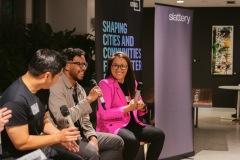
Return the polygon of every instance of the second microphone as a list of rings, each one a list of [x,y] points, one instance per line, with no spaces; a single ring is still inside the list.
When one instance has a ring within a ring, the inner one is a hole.
[[[105,102],[102,96],[99,96],[99,99],[104,110],[106,110]],[[93,86],[91,87],[98,86],[96,80],[95,79],[91,79],[90,81],[90,85]]]

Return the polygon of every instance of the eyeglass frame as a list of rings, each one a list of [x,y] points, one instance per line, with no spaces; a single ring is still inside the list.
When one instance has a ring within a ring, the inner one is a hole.
[[[87,69],[88,66],[88,63],[86,62],[67,62],[70,64],[75,64],[79,66],[81,68],[83,68],[84,65]]]
[[[119,68],[122,70],[126,70],[128,67],[128,65],[124,65],[122,64],[120,65],[116,64],[112,64],[111,67],[115,70],[117,70]],[[117,68],[116,69],[116,67],[117,67]]]

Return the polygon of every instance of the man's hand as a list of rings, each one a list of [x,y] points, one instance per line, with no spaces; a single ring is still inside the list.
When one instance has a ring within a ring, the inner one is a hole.
[[[89,139],[89,143],[96,147],[97,151],[99,150],[98,141],[96,137],[95,136],[91,136]]]
[[[8,109],[5,107],[1,109],[0,110],[0,130],[1,132],[4,128],[4,125],[9,122],[9,120],[12,116],[12,111]]]
[[[62,142],[61,145],[65,147],[67,150],[75,152],[79,152],[79,148],[80,149],[78,144],[74,141],[70,141],[72,142]]]
[[[94,86],[96,87],[93,87],[89,93],[89,94],[86,99],[88,99],[86,100],[90,103],[89,104],[96,100],[99,96],[102,96],[102,92],[99,86]]]
[[[70,142],[75,141],[80,137],[80,133],[76,127],[68,127],[70,128],[63,129],[57,134],[60,143],[65,142]]]

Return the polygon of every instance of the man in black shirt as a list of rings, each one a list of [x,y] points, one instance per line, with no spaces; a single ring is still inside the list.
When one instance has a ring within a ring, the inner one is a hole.
[[[75,142],[80,135],[80,134],[76,127],[72,127],[59,131],[48,119],[45,107],[36,95],[36,92],[41,89],[47,89],[55,83],[61,75],[62,69],[65,66],[66,62],[60,53],[56,51],[47,49],[39,49],[34,55],[28,66],[28,72],[18,79],[11,85],[8,88],[3,94],[0,100],[0,108],[6,107],[12,110],[12,117],[5,126],[5,130],[2,131],[2,138],[3,150],[5,151],[15,158],[20,157],[35,150],[40,148],[48,158],[57,159],[61,159],[82,160],[82,158],[70,151],[79,152],[79,147]]]

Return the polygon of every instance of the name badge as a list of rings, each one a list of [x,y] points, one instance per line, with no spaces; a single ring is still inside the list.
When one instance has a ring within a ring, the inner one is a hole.
[[[39,108],[37,103],[34,104],[30,107],[33,114],[33,115],[37,115],[35,114],[39,113]]]

